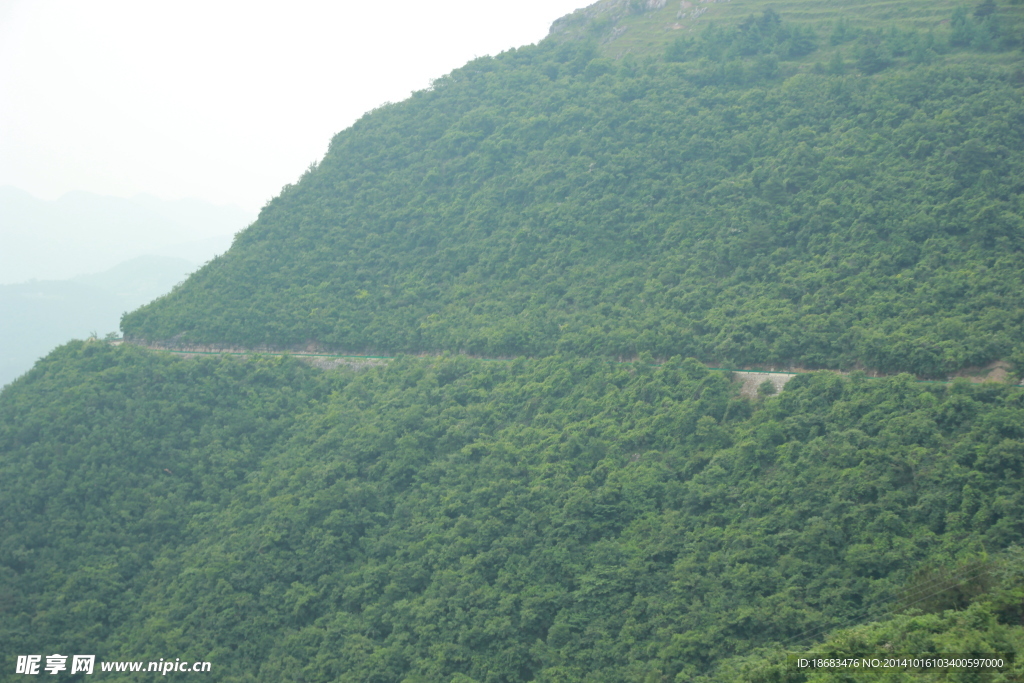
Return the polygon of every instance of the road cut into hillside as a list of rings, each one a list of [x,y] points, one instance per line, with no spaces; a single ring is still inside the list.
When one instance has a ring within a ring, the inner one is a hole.
[[[340,368],[359,369],[385,364],[396,357],[388,356],[349,354],[335,354],[319,351],[312,345],[305,350],[285,350],[264,348],[248,349],[238,347],[209,345],[180,345],[128,342],[118,339],[107,342],[114,345],[125,343],[155,351],[160,351],[188,357],[215,355],[226,355],[246,357],[255,355],[290,356],[324,370],[331,370]],[[788,381],[800,374],[818,371],[833,372],[844,375],[849,373],[844,371],[828,369],[810,370],[801,368],[788,371],[726,368],[706,364],[709,369],[732,373],[734,380],[741,384],[740,395],[755,399],[760,393],[760,389],[767,380],[773,386],[768,395],[780,393]],[[988,366],[961,373],[956,377],[966,378],[973,383],[986,382],[1008,383],[1009,367],[1005,362],[997,361]],[[477,360],[507,362],[515,358],[490,358],[470,356]],[[954,378],[947,380],[916,380],[921,383],[949,384]],[[438,357],[441,355],[424,353],[421,357]],[[638,361],[610,361],[610,362],[633,363]],[[876,379],[884,375],[871,375]],[[1024,386],[1024,380],[1016,386]]]

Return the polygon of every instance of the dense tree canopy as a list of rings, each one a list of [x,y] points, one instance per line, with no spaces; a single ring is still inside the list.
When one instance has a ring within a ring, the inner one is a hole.
[[[712,29],[671,45],[665,61],[607,60],[587,43],[548,43],[474,61],[406,101],[377,110],[335,138],[325,159],[270,204],[228,252],[167,297],[125,317],[123,331],[135,339],[282,347],[316,344],[328,349],[385,352],[451,351],[490,356],[567,354],[612,357],[685,355],[720,363],[863,368],[937,376],[1000,359],[1024,359],[1024,202],[1024,91],[1006,67],[969,46],[956,48],[956,32],[861,31],[839,26],[829,38],[768,13],[734,29]],[[834,39],[838,47],[827,65],[786,62]],[[989,31],[966,13],[958,25]]]
[[[791,20],[774,10],[671,39],[659,57],[610,59],[600,31],[616,30],[583,12],[558,40],[471,62],[403,103],[381,107],[335,137],[325,158],[269,204],[228,251],[167,296],[123,318],[126,339],[271,348],[305,347],[407,354],[379,366],[322,371],[291,357],[175,357],[126,344],[76,342],[60,348],[0,394],[0,682],[10,679],[16,655],[49,652],[96,653],[102,661],[178,658],[213,662],[218,682],[525,683],[833,681],[836,675],[793,671],[784,653],[901,647],[1022,650],[1020,546],[1024,543],[1024,389],[1008,384],[916,381],[1001,359],[1024,364],[1024,89],[1018,10],[997,2],[962,8],[937,30]],[[818,371],[742,398],[727,372],[708,370],[706,362],[883,370],[885,379]],[[611,3],[639,22],[656,3]]]
[[[724,681],[754,647],[782,647],[804,636],[885,616],[920,566],[940,566],[1024,542],[1024,391],[997,386],[919,384],[906,375],[882,380],[821,374],[794,378],[781,394],[753,403],[736,397],[726,375],[677,358],[660,367],[564,358],[494,363],[463,358],[398,360],[385,367],[327,374],[288,359],[176,359],[97,342],[64,347],[0,396],[0,580],[4,597],[0,640],[11,653],[47,646],[123,660],[180,656],[218,663],[218,680],[429,681],[566,681],[685,680],[704,674]]]

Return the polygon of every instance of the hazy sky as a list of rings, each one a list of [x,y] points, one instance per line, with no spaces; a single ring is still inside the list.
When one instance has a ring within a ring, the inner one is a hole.
[[[358,0],[266,2],[259,0],[179,0],[159,3],[136,0],[0,0],[0,185],[13,185],[45,199],[74,190],[121,196],[145,193],[168,199],[195,197],[256,211],[323,154],[332,135],[350,125],[365,112],[387,101],[399,101],[470,59],[543,39],[552,21],[594,0],[420,0]]]

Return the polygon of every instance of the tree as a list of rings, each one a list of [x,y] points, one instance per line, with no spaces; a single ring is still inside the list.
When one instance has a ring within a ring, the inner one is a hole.
[[[857,66],[864,74],[871,75],[879,72],[890,66],[890,60],[885,58],[878,47],[874,45],[868,44],[863,46],[860,50],[857,61]]]
[[[984,0],[974,9],[974,15],[976,18],[983,19],[988,17],[994,14],[997,8],[995,0]]]
[[[830,75],[839,75],[845,73],[846,69],[845,64],[841,50],[836,50],[833,54],[829,61],[827,71]]]

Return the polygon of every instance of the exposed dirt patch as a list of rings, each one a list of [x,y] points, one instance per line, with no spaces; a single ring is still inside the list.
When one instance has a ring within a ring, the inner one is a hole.
[[[354,370],[358,370],[386,364],[388,359],[366,358],[339,358],[295,355],[296,358],[302,361],[322,370],[335,370],[341,368],[345,368]]]
[[[734,371],[733,375],[736,380],[742,382],[742,386],[740,392],[741,395],[749,398],[757,398],[759,388],[766,380],[771,382],[774,388],[774,394],[781,392],[786,383],[797,375],[788,373],[778,373],[751,371]]]
[[[951,376],[954,378],[966,378],[973,383],[992,382],[1005,383],[1010,382],[1013,378],[1011,373],[1012,367],[1008,362],[1000,360],[983,367],[977,367],[965,368]]]
[[[391,359],[380,357],[335,355],[322,352],[316,345],[311,343],[299,350],[283,350],[266,348],[246,349],[238,347],[210,345],[178,345],[128,342],[148,349],[172,353],[177,356],[192,358],[213,355],[228,355],[244,358],[256,355],[289,356],[323,370],[332,370],[340,368],[361,369],[385,364]],[[122,340],[116,340],[119,345]]]

